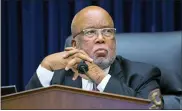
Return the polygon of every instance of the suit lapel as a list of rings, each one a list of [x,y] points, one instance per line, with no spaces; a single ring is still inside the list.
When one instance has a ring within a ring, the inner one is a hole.
[[[79,77],[75,80],[72,80],[73,76],[73,74],[71,75],[67,75],[66,74],[65,79],[63,84],[69,86],[73,87],[82,88],[82,80],[80,76],[77,76]]]
[[[73,76],[73,71],[69,70],[70,71],[66,71],[63,69],[59,70],[56,70],[54,73],[54,75],[52,79],[51,84],[57,84],[69,86],[74,87],[81,88],[82,86],[82,82],[81,77],[79,77],[75,80],[76,81],[72,80]]]
[[[110,71],[109,69],[109,74],[112,76],[119,77],[120,79],[124,77],[124,72],[123,74],[124,70],[123,72],[122,62],[122,58],[120,57],[116,57],[116,58],[112,65],[111,66]]]

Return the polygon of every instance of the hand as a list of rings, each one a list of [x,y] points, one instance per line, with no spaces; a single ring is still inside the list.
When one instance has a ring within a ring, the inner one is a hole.
[[[61,52],[49,55],[50,56],[45,57],[41,64],[41,66],[51,71],[54,71],[60,69],[64,69],[70,60],[71,61],[74,57],[75,56],[82,58],[84,60],[91,61],[93,60],[89,58],[89,59],[83,56],[84,55],[76,54],[80,52],[80,50],[70,47],[71,48],[67,48],[67,49],[71,49],[72,50],[68,50]]]
[[[97,66],[97,65],[92,62],[92,60],[84,51],[80,50],[77,49],[77,53],[76,54],[72,52],[75,52],[75,49],[73,48],[67,48],[65,50],[70,52],[68,53],[63,57],[66,58],[73,57],[67,64],[65,68],[65,70],[73,69],[71,70],[75,73],[73,79],[74,80],[76,80],[78,76],[82,76],[80,77],[87,79],[91,79],[97,84],[99,84],[105,76],[104,71]],[[87,75],[83,74],[78,74],[77,67],[77,65],[83,60],[85,60],[86,64],[87,63],[89,70],[87,73]]]
[[[47,69],[47,70],[54,71],[60,69],[64,69],[66,65],[71,58],[64,59],[63,56],[67,53],[65,51],[63,52],[56,53],[46,56],[48,57],[45,57],[41,63],[41,66]]]
[[[80,74],[78,73],[77,66],[82,60],[90,62],[94,61],[84,52],[84,51],[76,49],[72,47],[67,47],[69,48],[65,48],[65,52],[66,50],[67,52],[64,56],[63,58],[66,59],[71,58],[71,59],[67,64],[65,67],[65,70],[73,69],[72,70],[74,73],[73,80],[76,80],[77,78]],[[83,76],[80,76],[84,78],[88,80],[91,78],[89,78],[83,74],[81,75]]]

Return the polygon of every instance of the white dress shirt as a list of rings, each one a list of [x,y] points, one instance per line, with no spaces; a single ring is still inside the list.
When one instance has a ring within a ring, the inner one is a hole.
[[[52,79],[54,72],[48,70],[40,65],[39,66],[36,72],[41,84],[42,84],[42,86],[46,87],[50,86],[50,82]],[[101,81],[99,85],[98,83],[97,89],[101,92],[103,92],[111,76],[112,75],[108,74],[110,67],[109,67],[104,70],[104,71],[106,75],[102,81]],[[82,79],[82,89],[85,90],[93,90],[93,82],[89,80],[87,80],[83,78]]]

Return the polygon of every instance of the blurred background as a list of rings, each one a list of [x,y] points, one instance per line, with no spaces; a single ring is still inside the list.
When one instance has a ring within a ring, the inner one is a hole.
[[[16,85],[18,90],[18,91],[22,91],[30,79],[40,63],[44,57],[48,55],[56,52],[63,51],[66,38],[71,34],[70,25],[71,27],[71,22],[75,14],[83,8],[90,5],[95,5],[100,6],[107,10],[112,17],[114,21],[117,33],[128,33],[149,32],[153,33],[158,32],[163,32],[182,31],[182,0],[1,0],[1,45],[2,49],[1,62],[2,60],[1,67],[2,70],[1,75],[1,86],[12,85]]]

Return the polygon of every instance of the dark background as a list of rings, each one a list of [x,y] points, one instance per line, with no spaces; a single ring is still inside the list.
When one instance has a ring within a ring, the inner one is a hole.
[[[113,18],[117,32],[118,33],[122,33],[155,32],[162,32],[177,31],[182,30],[182,4],[181,0],[1,0],[1,33],[2,31],[1,40],[2,53],[1,59],[2,77],[1,86],[10,85],[16,85],[19,91],[24,90],[24,88],[42,60],[42,59],[49,54],[61,51],[64,49],[65,40],[71,33],[70,27],[73,16],[80,10],[85,7],[91,5],[95,5],[100,6],[107,10]]]

